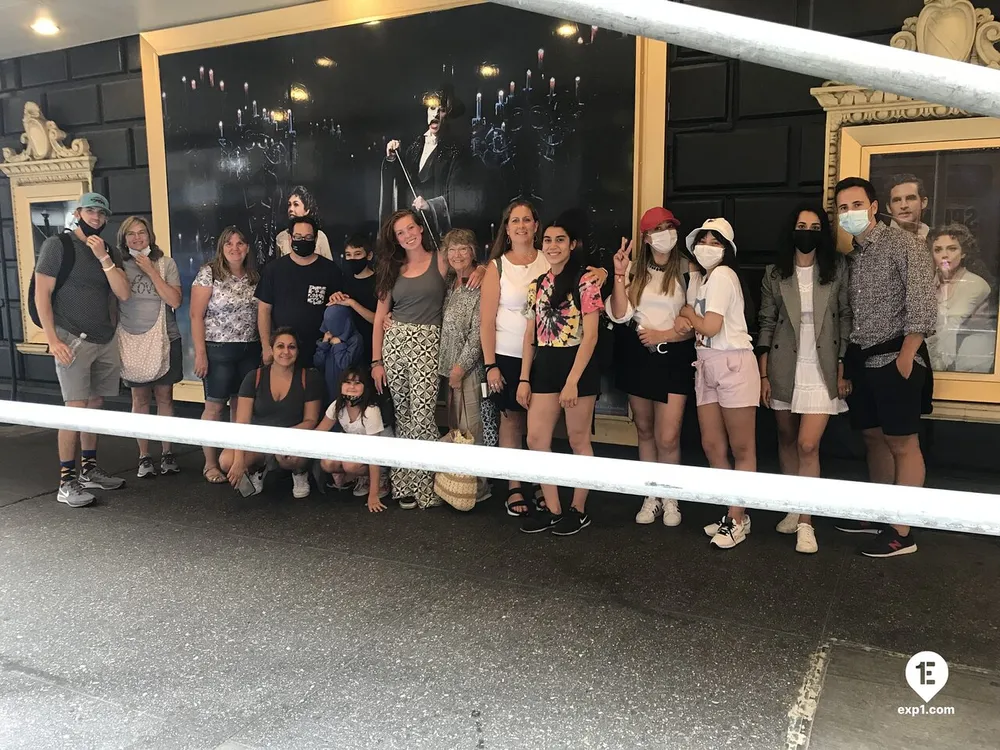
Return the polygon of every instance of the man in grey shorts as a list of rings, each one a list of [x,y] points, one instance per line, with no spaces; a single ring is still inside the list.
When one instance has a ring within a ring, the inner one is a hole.
[[[56,369],[65,405],[71,407],[100,409],[105,397],[118,396],[121,367],[112,310],[119,300],[127,300],[131,294],[128,279],[109,248],[100,236],[110,214],[109,201],[95,192],[83,195],[76,213],[79,225],[70,235],[73,255],[71,271],[60,288],[55,289],[60,269],[65,261],[63,240],[57,236],[46,239],[41,246],[35,268],[35,305],[50,350],[56,361]],[[107,474],[96,463],[97,435],[80,433],[81,469],[78,476],[76,469],[77,433],[61,429],[57,435],[60,464],[60,483],[57,499],[71,507],[84,507],[96,499],[89,489],[116,490],[124,485],[124,480]]]

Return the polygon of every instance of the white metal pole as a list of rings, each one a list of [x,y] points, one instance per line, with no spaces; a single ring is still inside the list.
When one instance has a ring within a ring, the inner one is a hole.
[[[763,65],[908,96],[935,104],[953,106],[972,113],[1000,117],[1000,71],[892,47],[663,0],[491,0],[499,4],[584,23]]]
[[[262,453],[333,459],[353,462],[523,480],[642,496],[651,495],[720,505],[743,504],[752,509],[801,512],[821,516],[894,523],[1000,536],[1000,496],[973,493],[733,471],[506,449],[267,427],[5,401],[0,401],[0,421],[49,428],[58,428],[161,441],[242,449]]]

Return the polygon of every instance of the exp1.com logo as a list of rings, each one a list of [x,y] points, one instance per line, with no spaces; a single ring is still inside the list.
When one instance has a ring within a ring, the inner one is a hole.
[[[927,706],[943,688],[949,679],[949,668],[945,659],[935,652],[925,651],[914,655],[908,662],[905,669],[905,676],[908,684],[924,702],[920,705],[898,707],[898,714],[912,716],[937,715],[955,715],[955,706]]]

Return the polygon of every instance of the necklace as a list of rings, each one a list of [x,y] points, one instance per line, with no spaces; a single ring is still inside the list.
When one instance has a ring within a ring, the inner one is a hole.
[[[662,265],[657,264],[651,257],[647,262],[647,269],[651,271],[666,272],[667,262]]]

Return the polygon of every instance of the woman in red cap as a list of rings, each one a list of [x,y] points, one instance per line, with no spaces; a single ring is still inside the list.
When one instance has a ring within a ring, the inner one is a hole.
[[[680,462],[680,433],[686,400],[694,394],[694,362],[696,358],[693,332],[679,333],[675,331],[675,322],[686,301],[688,260],[676,249],[679,223],[670,210],[656,206],[645,212],[640,221],[641,241],[637,249],[624,239],[614,259],[614,284],[608,307],[608,316],[617,323],[629,325],[620,340],[621,351],[615,363],[616,385],[627,394],[637,432],[640,461],[676,464]],[[676,499],[649,496],[645,499],[636,517],[636,523],[651,524],[661,515],[666,526],[679,526],[681,518]]]

